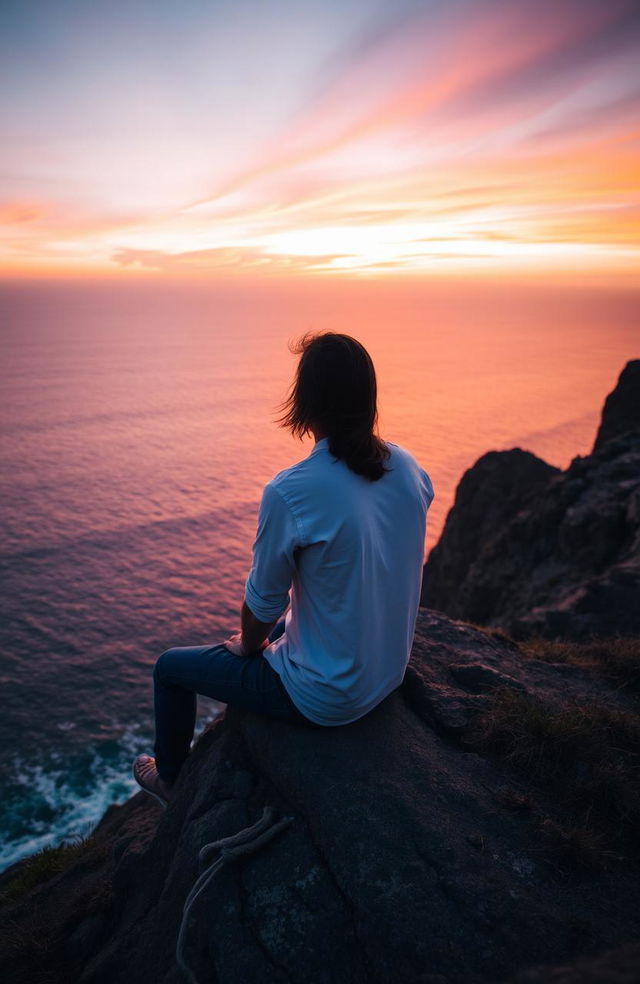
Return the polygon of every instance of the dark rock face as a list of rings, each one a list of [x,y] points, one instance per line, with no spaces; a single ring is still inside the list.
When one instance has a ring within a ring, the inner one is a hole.
[[[440,538],[425,563],[421,604],[482,625],[501,627],[517,640],[532,637],[586,639],[594,635],[636,635],[640,633],[640,412],[640,359],[627,364],[615,390],[608,396],[593,454],[575,458],[565,472],[518,448],[504,452],[487,452],[463,475]]]
[[[459,741],[464,727],[496,686],[509,687],[553,701],[602,694],[603,684],[581,669],[524,659],[513,641],[421,609],[411,661],[403,685],[362,720],[348,726],[318,730],[298,727],[233,708],[195,743],[166,811],[142,792],[121,807],[110,807],[97,830],[95,850],[84,860],[6,908],[0,929],[0,975],[14,984],[65,982],[88,984],[178,984],[186,979],[175,963],[175,947],[185,900],[199,873],[198,854],[202,846],[254,824],[267,804],[293,821],[256,852],[222,867],[194,906],[184,952],[200,983],[387,984],[391,980],[413,984],[495,984],[512,981],[517,970],[570,963],[581,955],[621,946],[636,934],[637,865],[625,858],[603,877],[588,872],[569,880],[539,850],[528,813],[505,806],[504,791],[532,800],[525,782]],[[0,877],[0,892],[20,873],[21,863]],[[615,707],[629,699],[613,688],[604,695]],[[546,816],[554,804],[543,803]]]
[[[629,361],[621,373],[615,388],[607,397],[604,406],[600,425],[593,448],[593,452],[600,450],[606,443],[613,439],[626,434],[638,434],[640,430],[640,359]]]

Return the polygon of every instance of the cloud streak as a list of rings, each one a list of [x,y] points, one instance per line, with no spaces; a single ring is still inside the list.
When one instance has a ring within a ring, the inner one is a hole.
[[[186,21],[177,25],[194,56],[189,70],[200,86],[189,91],[167,71],[156,87],[157,58],[154,46],[137,65],[123,65],[132,107],[117,86],[110,97],[102,79],[114,73],[109,60],[85,68],[88,87],[105,93],[90,126],[82,113],[69,113],[75,124],[40,130],[38,163],[21,161],[15,118],[11,146],[5,153],[0,260],[6,268],[71,267],[201,273],[223,270],[269,273],[342,275],[440,272],[593,271],[628,274],[637,264],[640,194],[637,186],[640,26],[636,3],[619,0],[604,4],[590,0],[526,0],[508,5],[491,0],[459,0],[455,2],[403,3],[390,15],[388,6],[372,4],[367,19],[360,4],[346,3],[339,18],[331,4],[283,5],[290,16],[280,33],[264,20],[264,8],[245,2],[219,7],[216,23],[199,22],[197,38]],[[255,89],[256,64],[273,66]],[[199,102],[200,118],[188,100]]]

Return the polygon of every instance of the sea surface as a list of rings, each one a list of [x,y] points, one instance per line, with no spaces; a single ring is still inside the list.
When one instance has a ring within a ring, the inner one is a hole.
[[[110,803],[123,801],[136,790],[129,769],[135,753],[153,750],[151,670],[158,655],[171,645],[216,644],[237,630],[262,486],[278,471],[309,454],[314,440],[296,441],[274,423],[278,403],[287,395],[297,360],[287,344],[305,331],[329,329],[355,335],[370,351],[378,373],[381,436],[407,447],[430,474],[436,495],[428,516],[425,557],[437,541],[462,473],[486,451],[522,447],[562,468],[591,450],[603,403],[628,358],[638,357],[638,292],[584,286],[573,288],[467,283],[353,283],[173,284],[155,279],[143,282],[16,283],[0,287],[2,414],[0,461],[2,545],[0,771],[0,868],[42,847],[90,830]],[[200,699],[197,732],[221,709],[214,701]]]

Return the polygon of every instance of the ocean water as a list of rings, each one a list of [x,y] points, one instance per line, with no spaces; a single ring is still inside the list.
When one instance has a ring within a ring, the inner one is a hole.
[[[353,334],[369,348],[378,372],[381,435],[410,449],[433,479],[435,499],[428,516],[425,557],[437,541],[462,473],[486,450],[522,447],[563,468],[591,450],[604,400],[628,358],[638,357],[638,292],[470,284],[354,283],[176,284],[153,282],[14,284],[0,287],[2,408],[1,467],[2,576],[0,761],[0,869],[39,848],[90,829],[111,802],[121,802],[137,789],[129,773],[133,755],[153,748],[151,669],[159,653],[173,645],[215,644],[237,630],[262,486],[276,472],[310,453],[314,440],[295,441],[274,423],[278,403],[286,395],[297,362],[287,343],[306,330],[329,329]],[[198,730],[221,709],[214,701],[200,699]]]

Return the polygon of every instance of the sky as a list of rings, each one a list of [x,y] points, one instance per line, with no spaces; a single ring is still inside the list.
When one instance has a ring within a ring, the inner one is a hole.
[[[239,277],[584,276],[615,283],[637,283],[640,206],[640,8],[636,0],[225,0],[67,0],[5,0],[0,8],[0,276]]]

